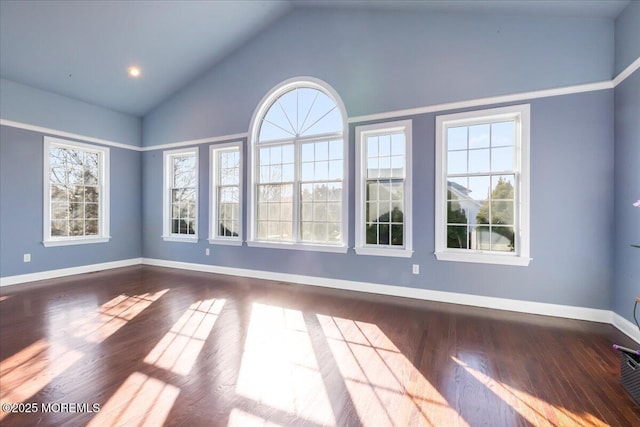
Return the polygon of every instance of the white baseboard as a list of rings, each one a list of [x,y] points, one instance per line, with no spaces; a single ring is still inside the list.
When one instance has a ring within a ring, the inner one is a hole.
[[[614,312],[612,312],[612,325],[628,336],[636,342],[640,343],[640,330],[637,325],[626,319]]]
[[[640,344],[640,332],[634,324],[616,313],[608,310],[553,304],[449,292],[362,282],[302,275],[192,263],[146,258],[134,258],[124,260],[41,272],[0,278],[0,287],[11,287],[30,282],[141,264],[147,265],[180,269],[276,281],[280,281],[306,285],[418,299],[533,314],[598,322],[611,324]]]
[[[46,271],[19,275],[9,276],[0,278],[0,287],[5,287],[18,285],[29,282],[56,278],[73,275],[105,270],[141,264],[142,262],[142,258],[134,258],[123,260],[96,264]]]
[[[295,283],[299,284],[372,293],[386,295],[465,305],[534,314],[592,321],[604,323],[612,323],[612,312],[607,310],[570,306],[482,296],[431,290],[343,280],[292,274],[217,266],[155,259],[143,258],[142,264],[222,274]]]

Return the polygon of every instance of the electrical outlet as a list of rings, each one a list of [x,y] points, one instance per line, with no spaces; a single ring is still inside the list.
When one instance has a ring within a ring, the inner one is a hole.
[[[210,254],[210,249],[208,248],[206,248],[205,251],[206,256],[209,256]]]
[[[413,264],[412,269],[412,273],[415,275],[419,274],[419,264]]]
[[[23,257],[23,261],[26,263],[31,262],[31,254],[24,254]]]

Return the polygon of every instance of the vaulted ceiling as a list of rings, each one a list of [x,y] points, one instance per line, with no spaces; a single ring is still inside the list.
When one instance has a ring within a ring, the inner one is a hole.
[[[1,0],[0,5],[0,77],[128,114],[143,116],[169,96],[203,73],[271,25],[277,25],[277,20],[297,7],[367,8],[418,10],[426,13],[435,12],[530,14],[583,17],[612,20],[628,5],[628,0],[593,1],[589,0],[509,1],[415,1],[337,0],[171,1],[25,1]],[[140,67],[142,75],[134,79],[127,74],[127,68],[134,65]]]

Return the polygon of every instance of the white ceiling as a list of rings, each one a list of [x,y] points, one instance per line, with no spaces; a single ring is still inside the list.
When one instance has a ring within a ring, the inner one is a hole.
[[[426,12],[536,14],[613,19],[628,5],[629,0],[561,0],[439,1],[335,0],[174,1],[29,1],[1,0],[0,5],[0,77],[133,115],[143,116],[162,101],[211,67],[294,8],[317,7],[419,10]],[[142,75],[137,81],[127,76],[126,68],[136,64],[142,68]]]

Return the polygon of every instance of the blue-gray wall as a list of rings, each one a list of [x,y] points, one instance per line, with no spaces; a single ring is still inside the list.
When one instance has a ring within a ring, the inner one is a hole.
[[[0,126],[0,277],[10,276],[141,257],[141,197],[142,191],[140,167],[141,153],[133,150],[110,147],[110,230],[112,238],[108,243],[88,244],[45,248],[42,244],[43,236],[43,133],[6,126]],[[31,253],[31,263],[23,263],[24,253]]]
[[[355,255],[352,249],[347,255],[288,250],[210,245],[206,241],[208,230],[208,145],[200,145],[200,220],[198,230],[201,240],[198,244],[162,241],[162,150],[143,152],[144,223],[143,252],[145,257],[333,278],[367,282],[606,309],[610,309],[611,259],[613,224],[613,90],[531,100],[531,161],[532,171],[531,194],[531,251],[533,260],[528,268],[438,261],[434,258],[435,114],[413,116],[413,134],[414,256],[410,259]],[[351,166],[350,171],[350,247],[354,246],[354,172]],[[354,160],[354,124],[350,128],[350,165]],[[421,275],[411,275],[412,263],[421,264]],[[204,254],[207,247],[212,251],[209,257]]]
[[[640,249],[629,246],[633,244],[640,245],[640,208],[633,207],[632,203],[640,199],[640,71],[636,70],[632,75],[615,88],[615,176],[614,187],[616,231],[615,229],[614,266],[615,279],[612,291],[612,307],[615,312],[631,321],[633,306],[636,297],[640,296]]]
[[[0,82],[0,119],[6,120],[97,138],[134,146],[141,146],[141,119],[133,116],[121,113],[18,83],[2,78]]]
[[[143,119],[143,144],[147,146],[247,131],[252,114],[262,97],[279,82],[295,76],[308,75],[327,81],[340,94],[351,117],[368,114],[475,98],[609,80],[613,77],[614,57],[614,24],[612,20],[529,16],[464,15],[382,10],[316,9],[303,8],[288,14],[222,62],[160,105]]]
[[[615,24],[615,75],[622,71],[634,61],[640,57],[640,1],[634,0],[624,9],[616,19]]]

